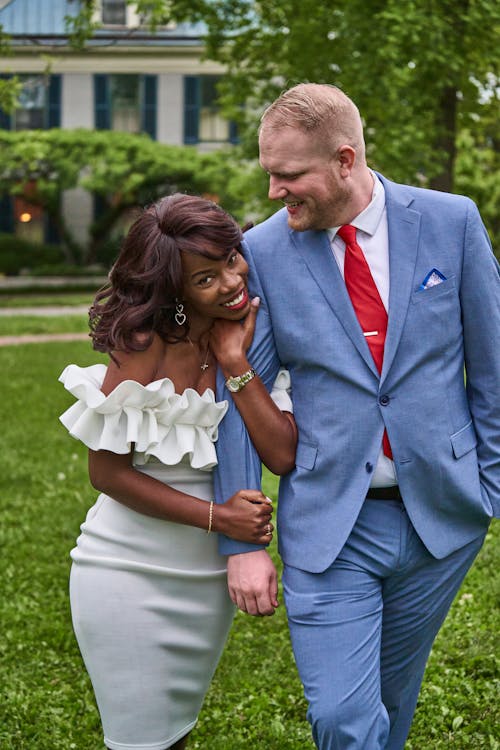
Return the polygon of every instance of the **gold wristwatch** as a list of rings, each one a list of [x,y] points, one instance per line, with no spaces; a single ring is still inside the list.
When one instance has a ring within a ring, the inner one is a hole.
[[[251,368],[240,376],[231,376],[226,380],[225,384],[229,391],[233,393],[236,393],[242,390],[247,383],[251,381],[257,374],[253,368]]]

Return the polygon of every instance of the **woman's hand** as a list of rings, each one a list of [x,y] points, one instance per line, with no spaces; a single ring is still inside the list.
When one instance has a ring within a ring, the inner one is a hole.
[[[268,544],[272,538],[273,525],[271,519],[273,508],[271,500],[258,490],[240,490],[223,504],[214,505],[213,514],[213,530],[224,534],[238,541],[256,544]]]
[[[250,367],[246,358],[246,353],[252,343],[260,299],[256,296],[251,302],[248,314],[243,322],[220,319],[216,319],[210,331],[210,348],[218,361],[223,371],[227,376],[240,374]]]

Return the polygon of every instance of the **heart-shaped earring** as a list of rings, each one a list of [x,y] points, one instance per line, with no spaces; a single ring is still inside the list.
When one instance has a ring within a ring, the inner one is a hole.
[[[176,323],[180,326],[184,325],[187,319],[184,311],[184,307],[182,302],[177,302],[175,310],[176,310],[174,317]]]

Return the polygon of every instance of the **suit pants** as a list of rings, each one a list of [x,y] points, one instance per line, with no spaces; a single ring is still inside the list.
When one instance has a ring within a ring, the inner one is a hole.
[[[431,556],[418,537],[401,502],[389,500],[366,500],[351,534],[341,552],[330,568],[318,575],[285,565],[283,576],[284,593],[294,654],[308,704],[308,716],[317,748],[321,750],[402,750],[409,731],[427,659],[433,642],[466,573],[482,545],[484,535],[440,561]]]

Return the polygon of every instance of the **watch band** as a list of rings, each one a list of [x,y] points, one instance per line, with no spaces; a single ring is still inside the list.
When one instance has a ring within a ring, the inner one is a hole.
[[[247,383],[251,381],[257,374],[255,369],[251,368],[240,376],[230,376],[226,381],[226,386],[231,393],[236,393],[242,390]]]

